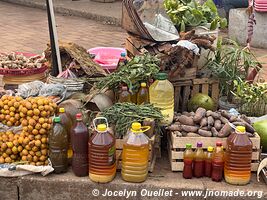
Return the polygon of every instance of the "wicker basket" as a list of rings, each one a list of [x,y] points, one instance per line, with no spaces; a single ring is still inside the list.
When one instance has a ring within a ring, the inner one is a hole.
[[[0,74],[6,76],[29,76],[37,74],[41,74],[45,72],[48,69],[46,65],[43,65],[43,66],[39,68],[25,69],[6,69],[0,68]]]

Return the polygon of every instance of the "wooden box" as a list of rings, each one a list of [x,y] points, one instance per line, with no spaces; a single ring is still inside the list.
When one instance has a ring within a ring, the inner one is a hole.
[[[187,111],[187,106],[189,101],[192,96],[198,93],[203,93],[208,95],[213,98],[216,103],[218,102],[219,94],[219,81],[214,79],[208,78],[199,78],[195,79],[181,81],[178,81],[172,82],[175,92],[174,90],[175,110],[176,112],[180,112]]]
[[[151,139],[150,137],[149,155],[149,172],[153,172],[153,171],[157,156],[157,153],[155,153],[159,150],[157,150],[158,146],[156,141],[158,140],[157,137],[159,137],[154,135]],[[116,152],[117,166],[117,170],[119,170],[121,169],[122,153],[122,152],[124,141],[123,139],[116,139]]]
[[[173,132],[169,132],[168,135],[168,151],[171,168],[172,171],[183,171],[183,153],[185,149],[185,145],[189,143],[190,144],[192,144],[192,148],[195,149],[196,147],[197,142],[203,142],[203,150],[207,150],[208,146],[215,146],[215,145],[217,141],[221,141],[222,142],[224,147],[226,146],[226,142],[227,138],[207,137],[179,137]],[[252,138],[250,138],[253,144],[253,149],[251,165],[251,171],[256,172],[259,164],[259,163],[261,151],[260,144],[260,138],[258,134],[256,134],[256,136]]]

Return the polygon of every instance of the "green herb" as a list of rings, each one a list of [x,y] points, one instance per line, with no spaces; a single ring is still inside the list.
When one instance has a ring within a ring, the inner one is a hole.
[[[210,23],[210,30],[215,30],[217,27],[224,28],[227,26],[227,20],[224,18],[220,18],[216,6],[213,1],[214,0],[208,0],[202,5],[194,0],[166,0],[164,1],[165,9],[166,9],[169,16],[174,24],[178,27],[180,31],[185,31],[186,26],[200,26],[200,25],[204,26]]]
[[[112,73],[105,77],[94,79],[94,81],[97,81],[96,86],[97,88],[101,90],[105,88],[114,89],[114,88],[118,88],[121,84],[122,83],[127,84],[128,87],[131,92],[133,88],[133,84],[140,82],[138,81],[143,81],[147,80],[158,73],[160,68],[159,67],[160,60],[155,57],[150,55],[151,54],[146,54],[142,56],[137,56],[133,58],[130,62],[125,65],[121,67],[116,71]]]
[[[163,115],[159,109],[150,104],[146,104],[138,105],[131,103],[119,103],[115,104],[111,107],[105,110],[100,115],[106,117],[111,124],[115,125],[115,128],[116,138],[120,138],[127,133],[128,130],[133,122],[138,122],[142,123],[145,119],[149,118],[155,120],[156,124],[162,119],[163,119]]]

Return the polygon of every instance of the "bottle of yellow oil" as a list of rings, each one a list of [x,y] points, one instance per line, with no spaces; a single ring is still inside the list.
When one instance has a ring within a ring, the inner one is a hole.
[[[172,84],[172,83],[167,80],[168,76],[166,73],[158,73],[156,77],[157,80],[149,87],[149,99],[150,103],[154,105],[156,107],[160,108],[164,118],[161,122],[161,125],[169,125],[172,123],[174,115],[174,88]]]
[[[143,182],[146,180],[148,173],[149,148],[149,141],[148,137],[143,133],[149,129],[151,128],[149,126],[141,127],[141,123],[136,122],[132,124],[132,127],[130,131],[126,137],[125,142],[123,146],[122,159],[122,167],[121,172],[123,180],[130,182],[138,183]]]

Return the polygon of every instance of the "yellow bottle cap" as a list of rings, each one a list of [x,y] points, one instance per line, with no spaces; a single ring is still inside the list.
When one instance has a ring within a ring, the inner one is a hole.
[[[106,124],[100,124],[98,125],[97,126],[97,130],[102,132],[107,130],[107,128]]]
[[[245,127],[243,126],[237,126],[236,129],[238,132],[245,133],[246,131]]]
[[[141,124],[139,122],[136,122],[132,123],[132,130],[135,131],[139,131],[141,128]]]
[[[144,82],[142,82],[141,85],[141,87],[146,87],[147,84]]]
[[[211,152],[215,149],[211,146],[208,147],[208,152]]]
[[[65,113],[65,108],[61,107],[60,109],[59,107],[59,113]]]

